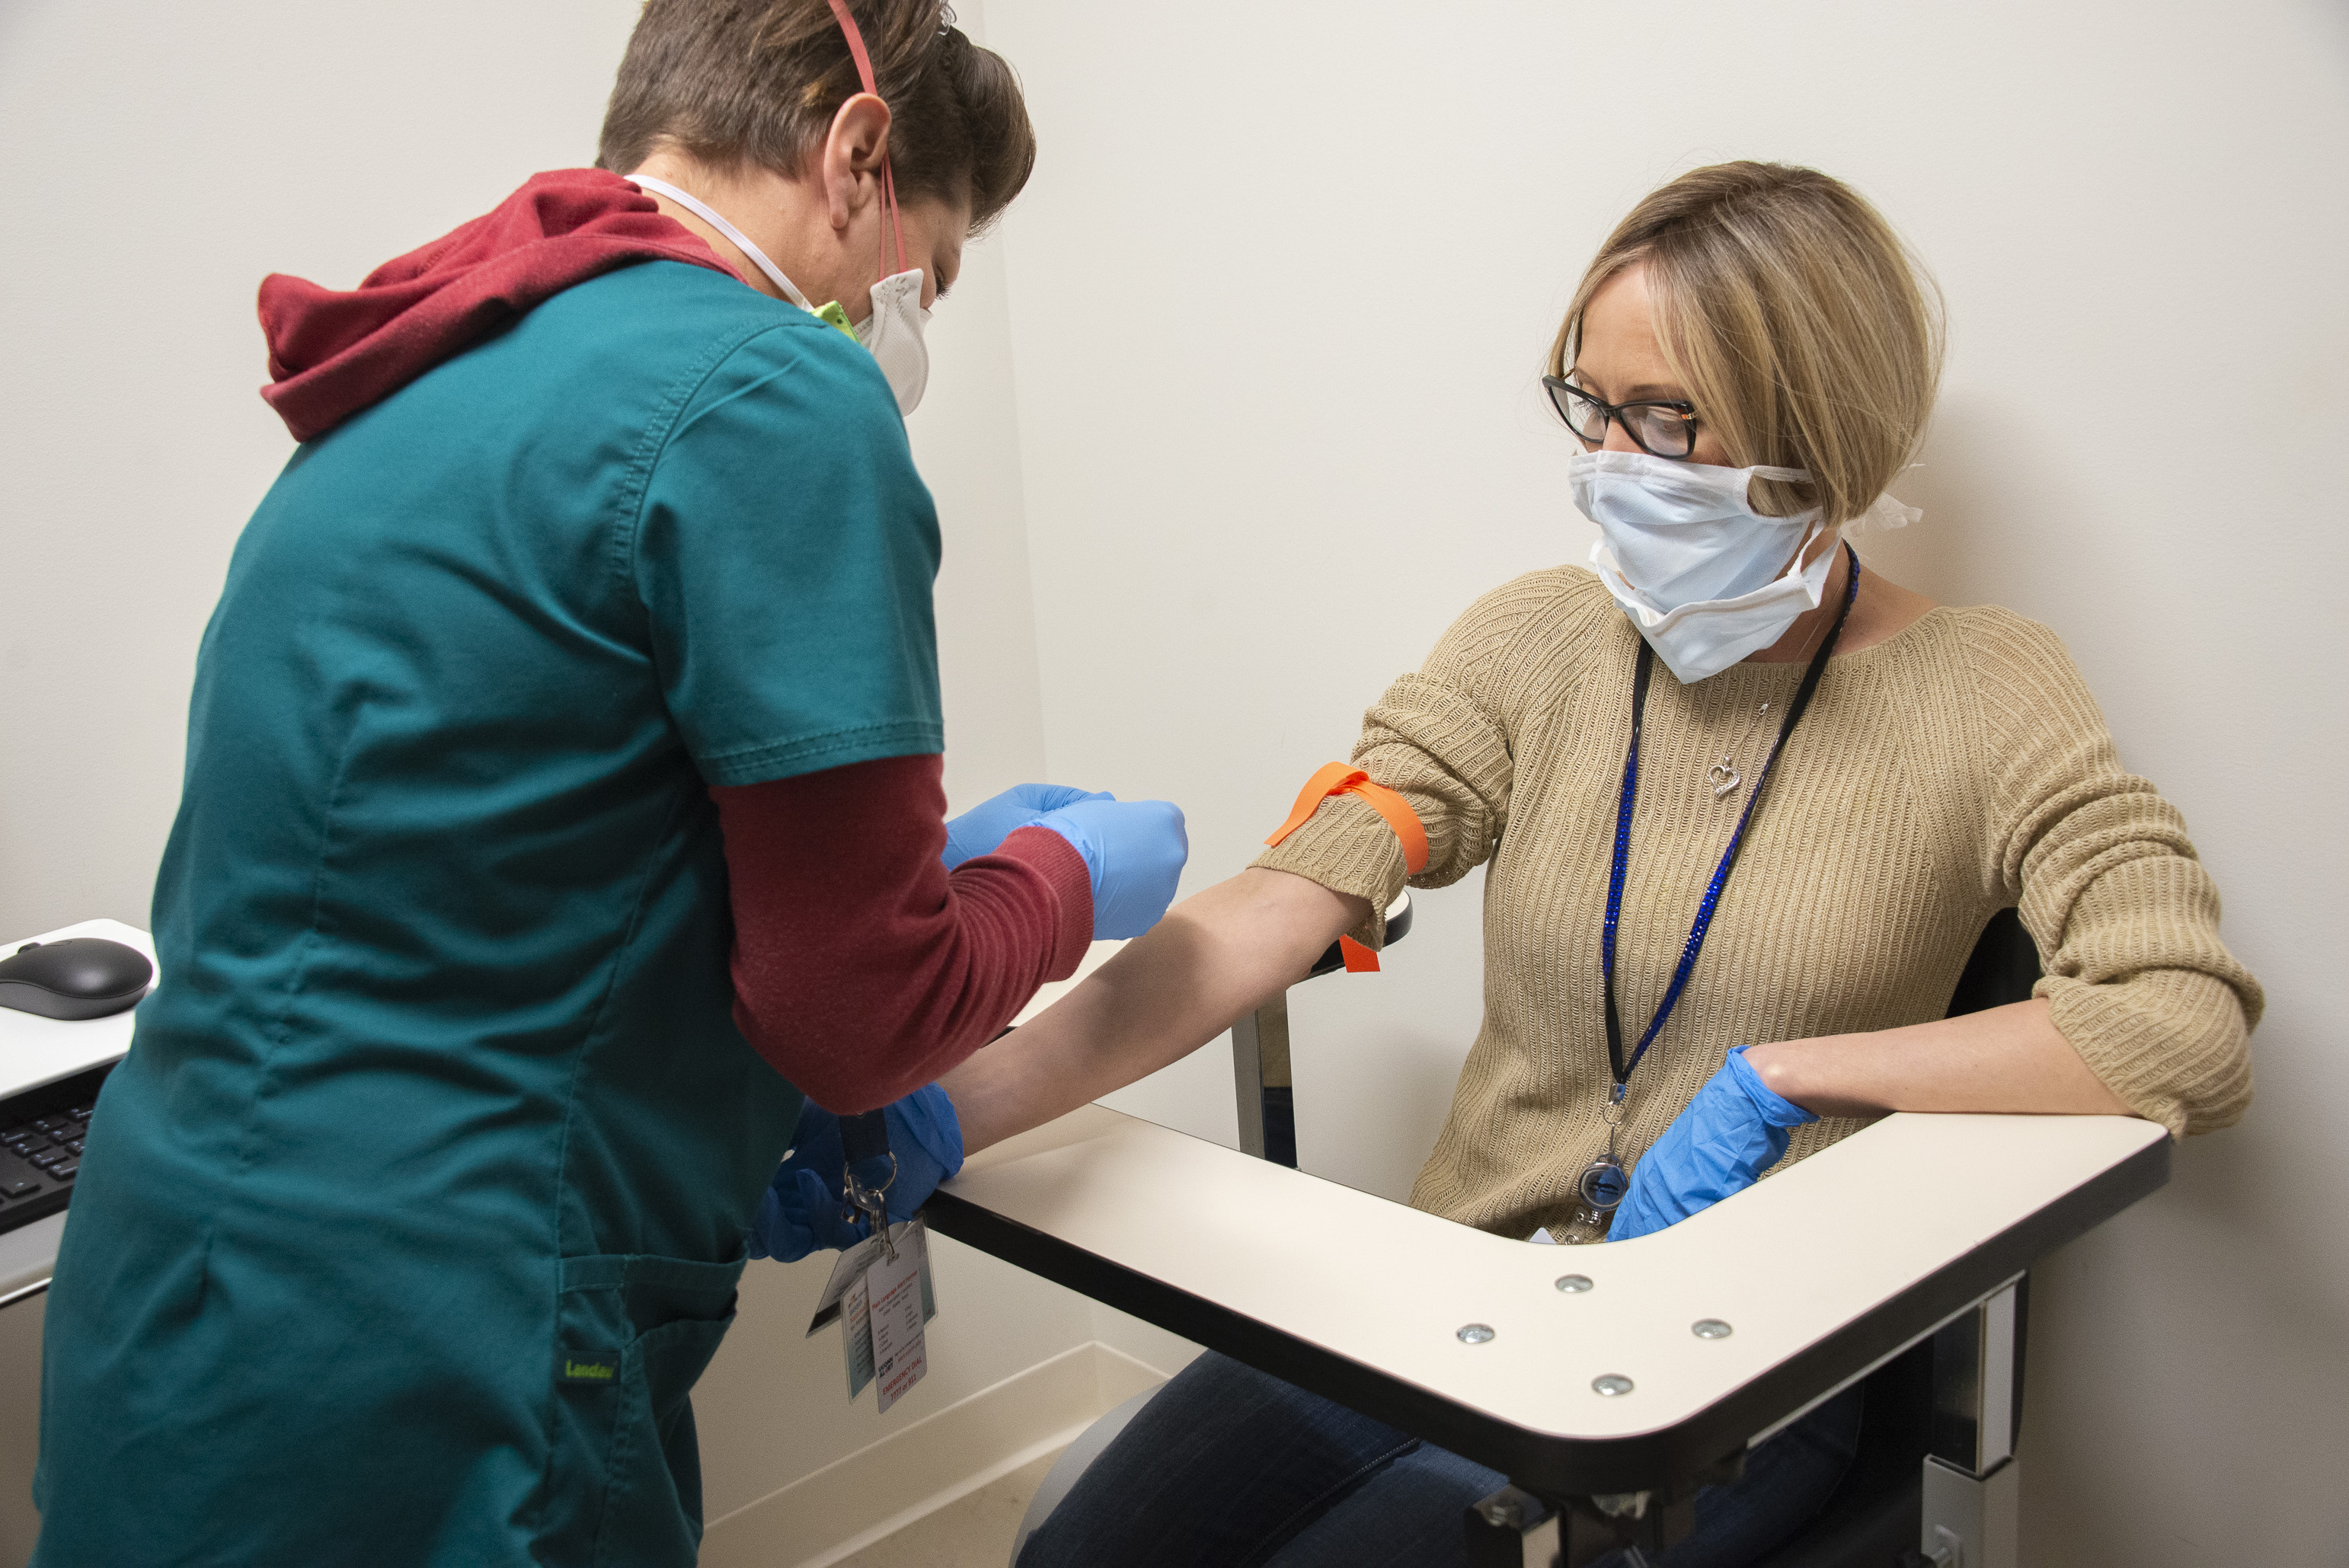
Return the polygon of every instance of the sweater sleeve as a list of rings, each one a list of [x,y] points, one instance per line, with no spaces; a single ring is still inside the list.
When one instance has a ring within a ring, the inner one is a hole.
[[[943,1074],[998,1035],[1044,981],[1068,978],[1089,946],[1093,921],[1090,875],[1079,851],[1049,829],[1023,829],[1009,835],[994,853],[968,860],[949,873],[939,859],[945,837],[941,758],[932,755],[884,758],[750,785],[710,789],[720,815],[736,932],[732,965],[737,1026],[773,1068],[827,1109],[852,1114],[886,1105]]]
[[[1383,944],[1386,909],[1405,884],[1434,889],[1455,882],[1492,855],[1506,824],[1514,774],[1507,711],[1513,705],[1510,676],[1524,673],[1511,653],[1530,628],[1554,620],[1559,596],[1552,573],[1535,573],[1483,597],[1449,628],[1420,672],[1401,676],[1367,714],[1350,760],[1375,782],[1402,794],[1428,834],[1429,858],[1422,873],[1408,877],[1401,844],[1383,818],[1355,796],[1337,796],[1322,802],[1307,823],[1253,863],[1291,872],[1371,903],[1372,914],[1352,935],[1375,949]]]
[[[1984,707],[1991,785],[1987,874],[1994,889],[2014,902],[2042,954],[2044,975],[2033,993],[2049,1000],[2054,1025],[2094,1072],[2133,1110],[2180,1137],[2228,1126],[2240,1119],[2252,1094],[2247,1039],[2264,1006],[2261,986],[2220,939],[2220,895],[2188,838],[2181,815],[2144,779],[2123,771],[2105,719],[2060,641],[2046,627],[2002,613],[1976,612],[1988,617],[1969,645]]]

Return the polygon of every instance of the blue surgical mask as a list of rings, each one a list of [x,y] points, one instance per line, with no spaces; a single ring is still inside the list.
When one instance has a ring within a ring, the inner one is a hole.
[[[1800,482],[1809,477],[1800,469],[1769,467],[1736,469],[1665,459],[1640,452],[1598,451],[1574,454],[1568,460],[1568,478],[1575,503],[1599,528],[1618,571],[1656,611],[1668,613],[1692,603],[1736,598],[1764,587],[1785,573],[1812,532],[1818,515],[1815,508],[1786,518],[1764,515],[1754,509],[1748,491],[1754,478]]]
[[[1821,531],[1816,508],[1784,519],[1756,512],[1748,493],[1754,478],[1802,482],[1803,470],[1769,467],[1733,469],[1661,459],[1643,453],[1602,451],[1576,454],[1568,459],[1569,484],[1577,504],[1599,528],[1603,541],[1592,549],[1593,568],[1640,634],[1681,683],[1698,682],[1775,643],[1803,613],[1819,604],[1836,555],[1831,546],[1803,553]],[[1900,527],[1919,514],[1887,492],[1854,521],[1854,527]]]

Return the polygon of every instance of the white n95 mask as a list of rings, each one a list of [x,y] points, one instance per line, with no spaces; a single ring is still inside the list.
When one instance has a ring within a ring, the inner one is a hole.
[[[854,329],[857,337],[871,353],[889,382],[903,416],[912,414],[925,392],[929,362],[923,333],[932,314],[921,306],[923,274],[917,268],[888,276],[871,286],[871,315]]]
[[[1748,492],[1754,478],[1799,482],[1809,477],[1802,470],[1765,466],[1736,469],[1668,460],[1640,453],[1602,451],[1574,454],[1568,460],[1569,485],[1578,507],[1598,525],[1603,537],[1590,555],[1598,575],[1656,654],[1684,685],[1703,679],[1775,643],[1803,613],[1819,604],[1837,551],[1821,548],[1806,563],[1801,553],[1818,536],[1816,508],[1783,519],[1755,512]],[[1887,493],[1857,521],[1897,527],[1917,514]]]

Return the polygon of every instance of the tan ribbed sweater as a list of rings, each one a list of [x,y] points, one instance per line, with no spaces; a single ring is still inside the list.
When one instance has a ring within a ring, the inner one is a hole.
[[[2099,710],[2057,637],[2010,611],[1937,608],[1882,644],[1835,657],[1778,765],[1687,988],[1630,1084],[1624,1155],[1647,1149],[1736,1045],[1899,1026],[1940,1017],[1981,929],[1996,910],[2015,905],[2043,955],[2054,1025],[2120,1099],[2178,1136],[2231,1124],[2251,1096],[2246,1037],[2262,1006],[2258,985],[2219,939],[2219,898],[2174,810],[2147,780],[2123,771]],[[1524,576],[1479,601],[1446,634],[1421,672],[1399,678],[1367,716],[1353,763],[1407,798],[1427,829],[1431,858],[1413,886],[1444,887],[1485,861],[1484,1019],[1412,1203],[1459,1222],[1522,1237],[1538,1224],[1567,1240],[1578,1175],[1607,1141],[1599,1110],[1609,1084],[1599,947],[1639,637],[1595,576],[1574,567]],[[1654,1015],[1743,796],[1716,800],[1705,772],[1728,749],[1750,784],[1805,665],[1746,663],[1687,686],[1658,663],[1651,684],[1618,952],[1618,999],[1630,1041]],[[1383,909],[1407,880],[1395,833],[1359,799],[1339,796],[1257,864],[1298,873]],[[1795,1130],[1785,1165],[1860,1129],[1861,1120],[1826,1119]],[[1378,946],[1381,917],[1356,935]]]

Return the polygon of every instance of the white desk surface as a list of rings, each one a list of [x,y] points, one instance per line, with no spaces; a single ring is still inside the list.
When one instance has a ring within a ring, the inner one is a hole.
[[[67,1215],[62,1211],[0,1234],[0,1304],[7,1304],[27,1287],[46,1283],[50,1278]]]
[[[52,1019],[8,1008],[0,1008],[0,1098],[8,1097],[122,1057],[129,1047],[136,1007],[101,1018],[73,1021]],[[0,956],[10,955],[26,944],[89,936],[111,940],[134,947],[154,963],[155,950],[150,934],[113,920],[87,921],[54,931],[0,943]]]
[[[1587,1246],[1545,1246],[1497,1237],[1094,1105],[973,1156],[943,1192],[1355,1363],[1537,1435],[1601,1440],[1661,1430],[1692,1417],[2167,1136],[2158,1125],[2127,1118],[1895,1115],[1677,1226],[1634,1241]],[[1631,1393],[1602,1398],[1592,1380],[1609,1373],[1631,1378]],[[1697,1339],[1692,1325],[1708,1317],[1731,1324],[1729,1338]],[[1475,1323],[1496,1331],[1490,1343],[1464,1344],[1455,1331]],[[1566,1295],[1553,1283],[1568,1273],[1588,1275],[1595,1288]]]

